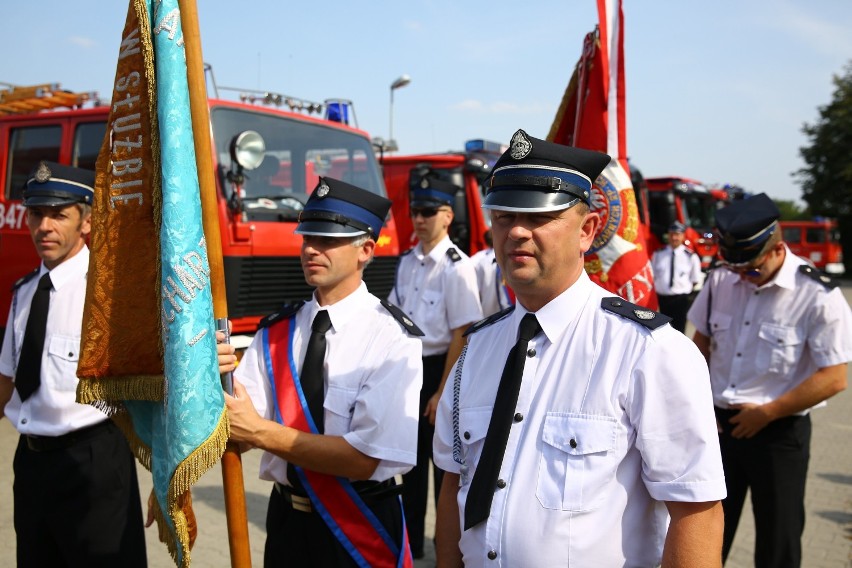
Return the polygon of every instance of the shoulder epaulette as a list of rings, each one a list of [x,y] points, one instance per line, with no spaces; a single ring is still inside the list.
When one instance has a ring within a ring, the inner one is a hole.
[[[284,304],[278,311],[263,318],[258,324],[258,329],[264,328],[284,319],[288,319],[297,313],[305,303],[303,300],[295,302]]]
[[[801,265],[799,268],[799,272],[823,285],[827,289],[832,290],[840,285],[839,281],[831,277],[819,270],[809,265]]]
[[[412,247],[401,253],[400,252],[400,257],[405,256],[412,253],[414,250],[414,248]]]
[[[618,297],[608,297],[602,299],[601,304],[602,309],[638,323],[649,329],[654,330],[672,321],[672,318],[660,313],[629,302]]]
[[[462,335],[465,337],[482,329],[506,317],[514,310],[514,306],[509,307],[504,309],[469,326]]]
[[[424,336],[425,334],[400,308],[384,299],[379,300],[382,305],[406,330],[411,335],[418,337]]]
[[[14,283],[11,289],[13,292],[22,286],[22,285],[31,280],[40,272],[40,268],[36,268],[35,270],[20,278]]]
[[[446,253],[447,255],[454,263],[460,261],[462,258],[458,251],[455,248],[451,247],[447,249]]]

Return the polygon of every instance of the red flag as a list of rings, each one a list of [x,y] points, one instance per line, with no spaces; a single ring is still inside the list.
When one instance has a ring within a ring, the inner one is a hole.
[[[649,259],[639,223],[639,213],[627,163],[623,17],[622,0],[597,0],[599,26],[585,37],[582,54],[564,95],[548,137],[550,141],[607,153],[614,159],[595,182],[591,202],[592,210],[601,215],[602,223],[592,247],[586,255],[585,268],[591,278],[605,288],[632,302],[651,308],[658,307]]]

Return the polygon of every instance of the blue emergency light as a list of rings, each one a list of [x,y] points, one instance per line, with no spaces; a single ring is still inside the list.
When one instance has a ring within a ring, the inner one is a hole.
[[[465,152],[478,152],[485,153],[502,154],[507,148],[506,146],[500,143],[481,139],[474,139],[465,142]]]
[[[337,122],[348,125],[349,123],[349,103],[340,101],[330,102],[326,104],[326,114],[325,118],[330,121]]]

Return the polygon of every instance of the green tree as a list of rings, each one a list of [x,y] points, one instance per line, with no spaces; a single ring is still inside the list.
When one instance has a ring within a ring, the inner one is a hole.
[[[809,207],[802,208],[799,204],[792,200],[785,200],[773,199],[781,214],[780,219],[784,221],[807,220],[811,218]]]
[[[845,67],[843,75],[833,76],[834,90],[831,103],[819,108],[819,119],[813,124],[804,124],[802,131],[809,138],[810,145],[799,149],[806,166],[793,174],[802,184],[803,199],[808,205],[812,214],[837,218],[841,232],[841,241],[846,259],[852,259],[852,60]]]

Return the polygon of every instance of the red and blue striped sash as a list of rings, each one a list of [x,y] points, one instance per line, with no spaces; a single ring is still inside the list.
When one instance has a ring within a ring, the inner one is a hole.
[[[355,490],[348,479],[315,472],[295,466],[298,475],[315,508],[334,535],[360,567],[384,567],[413,568],[413,558],[411,554],[403,516],[403,545],[401,550],[378,519]],[[306,432],[317,433],[317,429],[310,414],[299,378],[293,354],[292,343],[295,327],[295,316],[261,329],[265,361],[275,404],[275,420],[282,424]]]

